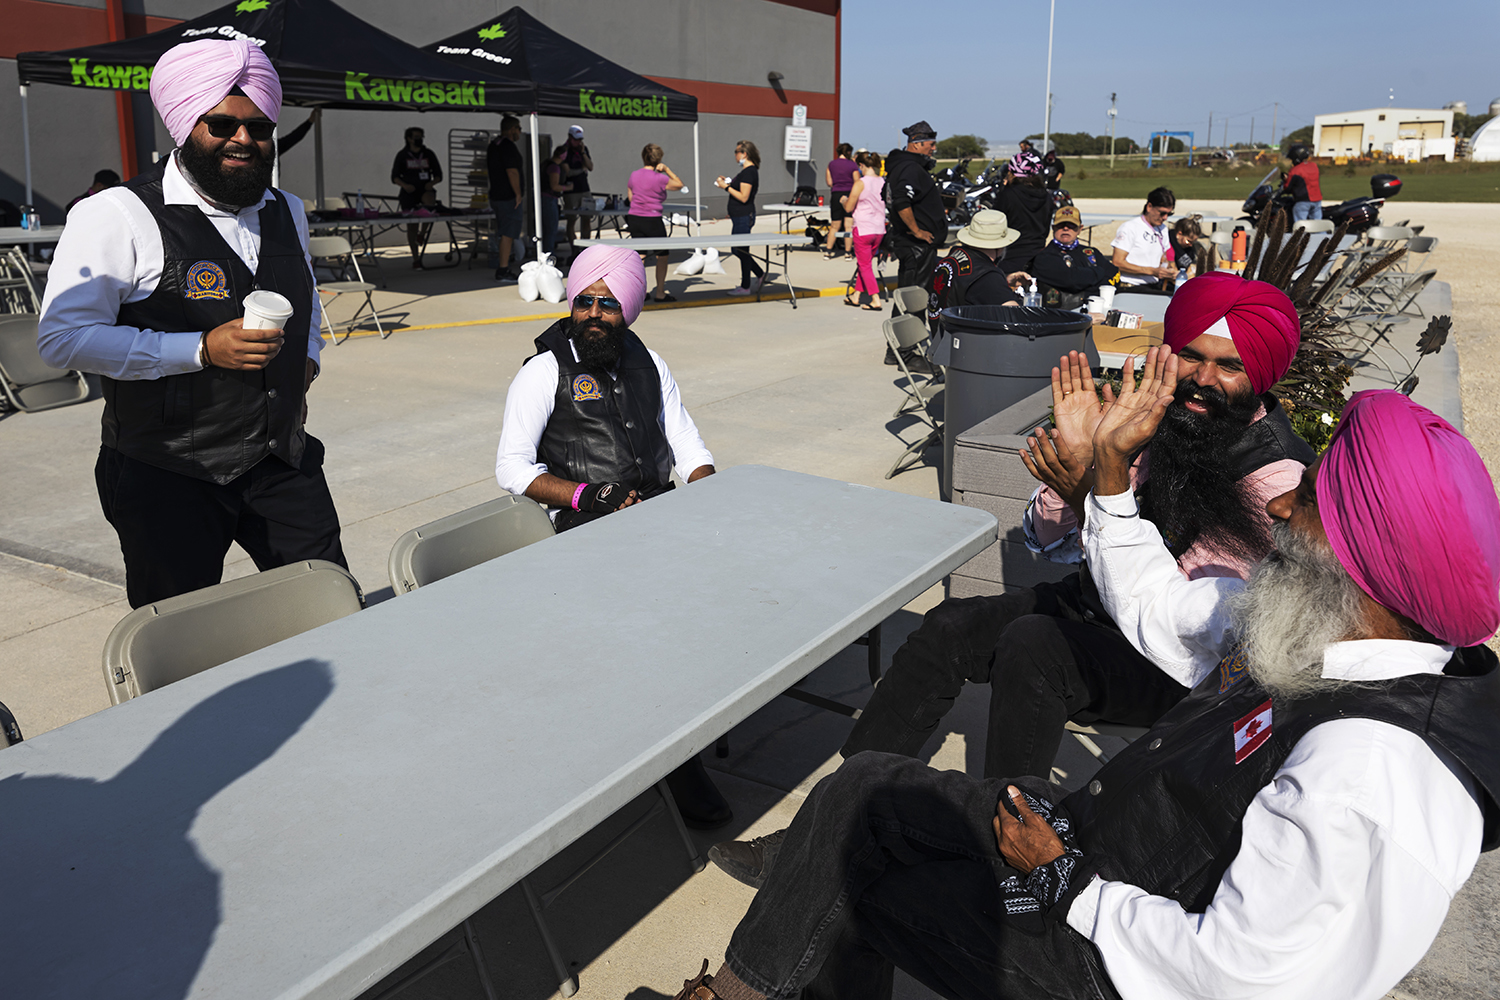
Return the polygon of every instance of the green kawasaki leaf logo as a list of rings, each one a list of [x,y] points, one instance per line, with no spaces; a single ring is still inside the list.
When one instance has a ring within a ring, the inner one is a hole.
[[[247,13],[268,9],[270,0],[240,0],[235,9],[236,14]]]
[[[483,40],[494,40],[502,38],[506,36],[506,32],[499,22],[486,28],[479,29],[478,37]],[[248,0],[248,2],[265,2],[265,0]]]

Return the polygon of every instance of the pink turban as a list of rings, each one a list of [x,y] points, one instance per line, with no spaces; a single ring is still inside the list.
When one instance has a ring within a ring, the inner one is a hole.
[[[209,112],[228,96],[233,88],[239,87],[270,121],[278,121],[282,99],[282,90],[278,74],[260,47],[248,41],[207,39],[180,44],[167,51],[158,61],[151,77],[150,92],[154,104],[175,143],[181,147],[201,116]]]
[[[1490,475],[1473,445],[1445,420],[1396,391],[1369,390],[1356,393],[1346,405],[1318,472],[1316,488],[1320,517],[1336,556],[1363,591],[1381,605],[1411,619],[1446,644],[1465,647],[1486,641],[1500,626],[1500,507]]]
[[[583,250],[573,261],[568,275],[566,291],[569,302],[602,278],[614,297],[621,302],[626,325],[632,325],[642,310],[647,286],[644,266],[638,252],[624,247],[595,245]]]
[[[1204,333],[1228,337],[1234,342],[1256,394],[1266,392],[1285,375],[1300,344],[1300,319],[1289,297],[1271,284],[1213,271],[1186,282],[1175,293],[1165,313],[1165,343],[1176,353]]]

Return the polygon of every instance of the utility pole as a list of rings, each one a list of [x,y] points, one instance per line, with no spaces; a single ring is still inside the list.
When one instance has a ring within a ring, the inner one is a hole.
[[[1211,110],[1209,117],[1208,128],[1206,134],[1206,143],[1211,147],[1212,141],[1213,113]]]
[[[1111,107],[1109,112],[1110,122],[1110,168],[1112,172],[1115,164],[1115,128],[1117,112],[1116,105],[1116,93],[1111,93]]]
[[[1279,151],[1280,147],[1280,137],[1277,128],[1279,113],[1279,102],[1273,106],[1273,125],[1271,143],[1273,148]]]
[[[1053,30],[1055,22],[1055,8],[1056,0],[1051,0],[1050,6],[1046,84],[1046,100],[1044,112],[1044,128],[1042,150],[1044,154],[1047,152],[1050,133],[1050,120],[1052,105],[1052,94],[1050,88],[1050,81],[1052,68]]]
[[[1228,119],[1224,120],[1223,141],[1223,145],[1226,150],[1229,148],[1227,137],[1228,125]]]
[[[1252,117],[1250,126],[1249,145],[1252,150],[1254,149],[1254,130],[1255,120],[1253,116]]]

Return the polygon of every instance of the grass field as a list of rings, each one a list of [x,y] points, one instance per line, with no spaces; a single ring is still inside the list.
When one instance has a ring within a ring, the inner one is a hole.
[[[1172,189],[1179,199],[1212,200],[1243,200],[1270,168],[1264,166],[1216,167],[1213,176],[1200,169],[1171,166],[1148,170],[1138,163],[1109,172],[1106,161],[1066,158],[1068,170],[1063,184],[1074,198],[1118,198],[1143,197],[1148,190],[1162,184]],[[1500,202],[1500,163],[1394,164],[1377,167],[1357,167],[1325,166],[1321,168],[1321,187],[1325,204],[1370,194],[1369,177],[1374,173],[1391,172],[1402,178],[1404,187],[1396,202]]]

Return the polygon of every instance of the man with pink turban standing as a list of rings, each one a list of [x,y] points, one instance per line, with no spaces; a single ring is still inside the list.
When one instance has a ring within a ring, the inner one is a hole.
[[[566,285],[572,315],[555,323],[534,341],[538,352],[526,361],[508,389],[496,464],[496,480],[504,490],[529,497],[550,508],[558,531],[568,530],[673,489],[672,466],[688,484],[714,473],[713,459],[681,401],[678,387],[662,357],[646,347],[631,328],[643,309],[647,285],[640,254],[622,247],[591,246],[574,258]],[[733,815],[697,756],[667,778],[685,822],[699,828],[722,827]]]
[[[39,329],[39,348],[50,365],[98,373],[104,385],[103,440],[95,476],[104,513],[118,534],[126,566],[128,597],[133,608],[217,583],[230,542],[239,541],[262,571],[303,559],[326,559],[345,566],[336,511],[322,471],[323,445],[305,432],[306,391],[318,372],[321,312],[307,250],[306,219],[298,199],[270,186],[282,86],[260,47],[246,41],[204,40],[177,45],[162,56],[152,74],[151,97],[178,148],[148,171],[73,208],[52,264]],[[276,292],[290,302],[293,313],[280,329],[245,329],[243,300],[253,290]]]
[[[1152,349],[1138,390],[1127,368],[1125,391],[1097,425],[1083,542],[1105,606],[1139,650],[1192,692],[1071,795],[1040,779],[980,780],[892,755],[861,753],[816,786],[787,831],[775,865],[729,943],[723,969],[688,982],[680,998],[752,1000],[767,996],[888,997],[893,965],[947,997],[1073,1000],[1325,1000],[1377,1000],[1394,987],[1427,951],[1481,852],[1500,846],[1500,662],[1482,643],[1500,627],[1500,507],[1488,471],[1471,445],[1444,420],[1394,391],[1359,392],[1346,406],[1332,443],[1295,488],[1269,503],[1276,547],[1246,582],[1230,576],[1188,580],[1132,493],[1131,459],[1151,440],[1174,398],[1178,358]]]

